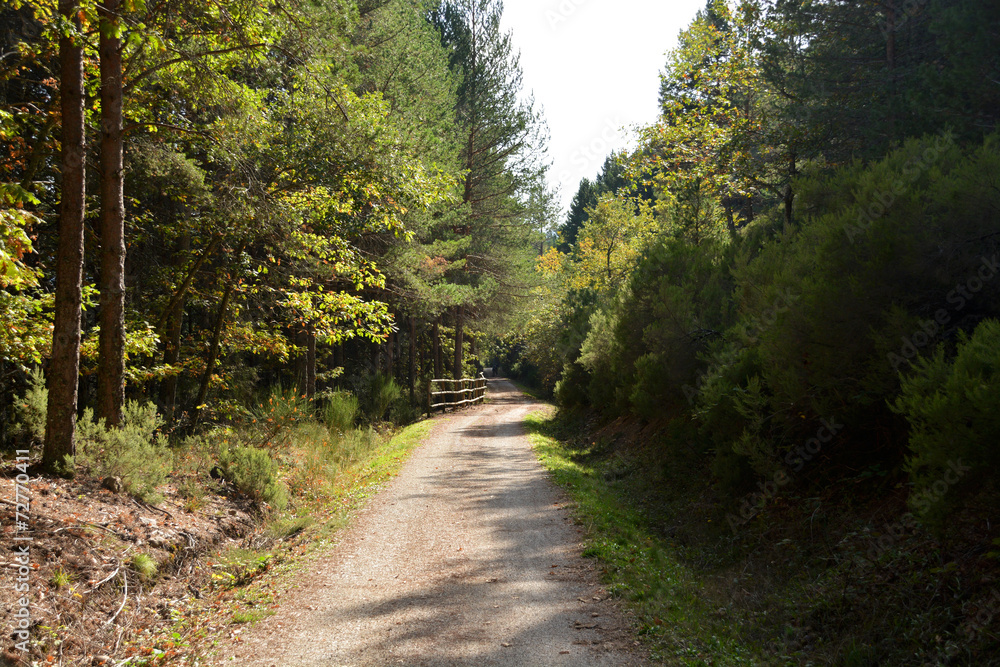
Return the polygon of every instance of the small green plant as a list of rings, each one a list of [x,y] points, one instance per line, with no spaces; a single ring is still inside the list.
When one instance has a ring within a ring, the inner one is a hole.
[[[233,620],[233,624],[246,624],[255,623],[275,613],[271,610],[241,610],[234,613]]]
[[[74,579],[73,575],[61,567],[58,567],[53,573],[49,582],[52,588],[60,589],[71,584]]]
[[[26,435],[36,442],[44,441],[46,421],[48,392],[43,372],[39,368],[30,372],[28,389],[23,396],[15,396],[14,401],[19,419],[19,421],[14,430]]]
[[[346,433],[352,429],[356,421],[359,409],[359,402],[356,396],[347,391],[333,391],[322,395],[321,412],[322,420],[329,429],[336,433]]]
[[[135,401],[128,401],[123,408],[122,422],[119,427],[106,428],[102,419],[95,421],[93,411],[87,408],[77,425],[78,453],[77,462],[89,467],[99,477],[119,476],[127,493],[146,502],[157,503],[161,500],[156,488],[163,484],[171,467],[171,458],[165,437],[157,431],[163,422],[152,403],[143,405]]]
[[[988,475],[996,479],[995,471],[1000,458],[996,444],[1000,436],[1000,321],[987,319],[979,325],[971,337],[962,333],[954,360],[946,358],[944,348],[939,348],[931,357],[917,360],[912,373],[903,378],[901,395],[892,405],[893,410],[906,417],[910,425],[910,456],[906,464],[914,486],[911,503],[918,513],[932,520],[941,518],[954,498],[970,488],[972,479]]]
[[[369,422],[378,423],[384,419],[389,409],[402,395],[402,390],[392,377],[376,373],[367,379],[364,395],[365,413]]]
[[[278,464],[267,451],[258,448],[239,445],[231,448],[225,448],[220,451],[219,462],[223,478],[232,483],[236,490],[258,502],[263,502],[280,511],[286,507],[288,499],[286,487],[278,478]]]
[[[141,577],[146,580],[152,579],[156,575],[158,567],[156,561],[150,555],[143,553],[136,553],[130,561],[130,568]]]
[[[298,424],[306,422],[312,419],[313,401],[299,394],[294,390],[286,390],[280,384],[273,387],[267,399],[259,402],[252,410],[252,418],[260,433],[262,440],[259,444],[266,445],[279,444],[289,429]]]
[[[315,523],[315,521],[312,517],[306,516],[305,517],[289,518],[276,521],[270,524],[266,529],[266,533],[273,539],[284,539],[296,535]]]
[[[202,507],[204,503],[205,493],[204,486],[195,479],[187,478],[177,484],[177,491],[179,496],[184,499],[184,509],[193,512]]]

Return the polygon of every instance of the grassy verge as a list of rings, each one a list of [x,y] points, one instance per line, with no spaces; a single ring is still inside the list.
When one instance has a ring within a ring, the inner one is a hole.
[[[710,605],[697,577],[676,555],[671,545],[651,528],[643,514],[637,509],[624,488],[608,481],[618,479],[614,463],[597,455],[598,442],[583,446],[572,443],[566,431],[572,426],[535,412],[526,419],[530,440],[540,460],[575,501],[578,519],[587,530],[586,556],[596,558],[603,566],[605,581],[611,594],[626,600],[638,619],[639,631],[657,659],[671,665],[746,665],[763,664],[735,633],[726,609]]]
[[[548,395],[540,388],[525,384],[519,381],[507,378],[520,392],[521,392],[539,401],[547,401],[551,399],[551,395]]]

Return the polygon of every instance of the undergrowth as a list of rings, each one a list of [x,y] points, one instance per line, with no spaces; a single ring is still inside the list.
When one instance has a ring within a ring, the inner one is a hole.
[[[683,564],[668,541],[657,535],[639,509],[606,480],[619,476],[621,461],[602,458],[598,441],[573,445],[567,444],[571,426],[536,413],[526,419],[530,440],[541,462],[549,469],[557,483],[569,492],[576,504],[577,517],[587,530],[588,537],[584,555],[598,559],[604,568],[605,581],[611,594],[625,600],[637,615],[640,635],[644,635],[655,656],[672,664],[695,665],[756,665],[751,652],[734,633],[724,609],[712,607],[704,596],[696,574]]]
[[[854,482],[855,493],[847,501],[804,479],[793,482],[758,507],[751,520],[735,526],[726,520],[736,511],[712,485],[708,464],[693,448],[688,456],[663,457],[663,449],[678,449],[660,440],[686,436],[683,428],[656,430],[622,422],[599,430],[565,415],[554,418],[533,414],[526,421],[538,457],[576,502],[578,518],[588,531],[586,555],[601,562],[609,591],[625,600],[636,613],[640,630],[657,658],[670,665],[833,665],[852,667],[887,665],[999,665],[1000,657],[997,553],[981,549],[989,528],[957,514],[947,534],[924,528],[907,509],[903,492],[894,506],[873,490],[885,483],[876,471],[863,471]]]

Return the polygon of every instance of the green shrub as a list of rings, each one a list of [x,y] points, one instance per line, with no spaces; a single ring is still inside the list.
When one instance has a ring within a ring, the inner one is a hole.
[[[800,178],[797,224],[783,227],[765,219],[759,223],[776,235],[760,244],[745,244],[733,269],[740,327],[748,331],[747,342],[760,357],[761,379],[771,400],[772,428],[795,440],[808,437],[817,419],[833,417],[850,425],[853,433],[892,432],[897,438],[878,442],[879,446],[895,446],[894,456],[903,455],[903,438],[896,419],[887,408],[885,399],[899,392],[900,355],[913,355],[909,341],[935,341],[948,328],[968,326],[969,305],[982,315],[1000,312],[996,290],[981,290],[972,303],[956,301],[956,286],[966,287],[996,250],[995,242],[970,243],[968,239],[987,239],[995,236],[995,219],[985,212],[1000,206],[1000,191],[992,184],[1000,170],[1000,141],[994,136],[979,149],[965,153],[946,136],[913,140],[875,164],[852,164],[821,178]],[[851,466],[862,465],[853,452]],[[939,315],[946,325],[932,322]],[[780,210],[769,215],[780,220]]]
[[[331,431],[338,433],[346,433],[354,427],[359,411],[359,402],[357,397],[349,391],[331,391],[321,395],[320,412],[322,420]]]
[[[555,397],[560,406],[571,410],[588,406],[588,395],[587,390],[590,380],[589,375],[585,369],[575,362],[566,362],[563,369],[561,379],[556,382],[555,389]]]
[[[590,405],[602,411],[609,411],[615,408],[616,389],[627,383],[626,373],[619,372],[622,352],[619,348],[615,333],[617,322],[616,313],[598,310],[590,316],[589,331],[581,346],[579,358],[575,362],[587,372],[589,379],[587,394]]]
[[[286,507],[288,499],[285,486],[278,478],[279,466],[268,451],[258,448],[238,445],[230,448],[223,448],[219,455],[219,464],[223,478],[233,484],[237,491],[257,502],[263,502],[280,511]]]
[[[998,320],[986,320],[978,326],[971,337],[962,334],[955,359],[948,360],[942,345],[931,357],[918,360],[914,365],[914,371],[902,379],[902,394],[893,402],[892,409],[905,416],[910,425],[910,455],[906,464],[914,486],[911,502],[916,510],[925,515],[936,509],[942,511],[947,508],[948,502],[938,507],[936,501],[955,497],[975,479],[995,479],[1000,459],[1000,326]]]
[[[279,384],[271,388],[266,400],[260,400],[251,411],[252,419],[259,433],[258,444],[262,445],[281,444],[287,438],[289,429],[298,424],[306,422],[313,418],[313,400],[301,395],[295,389],[285,389]]]
[[[166,477],[171,468],[171,457],[165,436],[157,432],[163,422],[152,403],[143,405],[135,401],[128,401],[123,407],[121,426],[106,428],[102,419],[95,422],[93,410],[87,408],[77,424],[77,462],[91,469],[99,477],[115,476],[120,478],[125,489],[129,494],[148,502],[158,502],[160,498],[155,490],[166,481]]]
[[[130,562],[131,567],[142,579],[147,580],[152,579],[156,575],[158,568],[156,561],[150,556],[144,553],[138,553],[133,556]]]
[[[378,372],[364,378],[362,396],[365,416],[370,423],[376,423],[383,420],[391,406],[403,395],[402,390],[392,377]]]
[[[39,368],[30,372],[28,389],[23,396],[15,396],[14,401],[19,421],[15,428],[16,432],[25,434],[35,442],[40,443],[44,441],[46,422],[48,393],[43,372]]]
[[[419,405],[412,405],[407,394],[402,394],[391,406],[389,412],[389,417],[391,422],[398,426],[408,425],[420,419],[422,411]]]
[[[346,434],[338,445],[336,459],[342,465],[359,461],[378,446],[379,438],[378,432],[371,427],[363,429],[356,429]]]

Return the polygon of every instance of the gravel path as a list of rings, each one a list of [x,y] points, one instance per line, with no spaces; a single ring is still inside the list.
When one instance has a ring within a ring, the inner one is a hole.
[[[552,484],[532,453],[521,423],[525,414],[539,407],[504,380],[490,381],[490,403],[441,418],[425,444],[417,450],[396,479],[363,510],[335,548],[304,573],[275,616],[259,622],[219,664],[227,664],[235,652],[235,664],[285,667],[387,665],[536,665],[644,665],[621,613],[600,587],[592,563],[580,557],[582,535],[564,507],[566,499]]]

